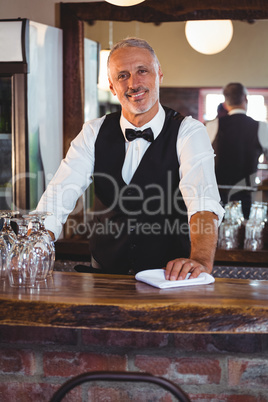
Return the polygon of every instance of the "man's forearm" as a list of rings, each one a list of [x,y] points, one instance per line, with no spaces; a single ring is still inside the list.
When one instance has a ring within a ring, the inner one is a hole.
[[[218,220],[217,216],[213,213],[208,211],[203,211],[195,214],[191,217],[190,224],[191,246],[191,253],[190,258],[200,263],[208,268],[210,272],[212,271],[216,248],[217,244],[218,234]]]

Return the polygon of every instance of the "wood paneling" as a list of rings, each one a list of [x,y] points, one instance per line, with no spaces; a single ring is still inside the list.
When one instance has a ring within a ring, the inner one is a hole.
[[[68,7],[64,7],[64,10],[61,14],[61,27],[63,30],[63,106],[64,128],[64,156],[69,148],[71,142],[80,131],[84,120],[84,43],[83,45],[84,38],[83,23]],[[61,2],[61,8],[65,5]]]
[[[179,112],[185,116],[191,116],[194,118],[198,119],[198,112],[199,88],[180,88],[160,87],[160,100],[162,105],[167,106]]]

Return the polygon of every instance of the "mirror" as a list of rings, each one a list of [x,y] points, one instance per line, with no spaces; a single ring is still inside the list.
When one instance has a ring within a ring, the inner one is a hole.
[[[79,131],[83,122],[83,76],[84,62],[83,55],[84,21],[94,29],[94,21],[120,21],[124,23],[137,20],[141,23],[149,23],[154,31],[163,27],[168,21],[175,31],[175,26],[178,31],[163,37],[163,42],[170,45],[165,47],[169,53],[169,57],[158,52],[158,36],[154,33],[146,37],[155,49],[164,70],[166,76],[162,93],[172,103],[176,98],[176,92],[169,90],[174,87],[173,77],[180,78],[176,86],[186,88],[185,98],[188,102],[190,97],[198,98],[198,91],[194,93],[193,88],[207,85],[206,77],[210,77],[210,86],[220,86],[225,85],[226,81],[235,80],[241,81],[247,86],[263,86],[263,83],[252,84],[249,77],[253,77],[252,66],[266,68],[268,59],[267,50],[263,51],[267,59],[262,63],[255,63],[257,56],[247,58],[248,50],[244,51],[239,45],[234,50],[233,43],[223,52],[213,56],[199,55],[195,51],[190,49],[186,41],[184,33],[184,21],[198,19],[229,19],[236,21],[235,34],[237,30],[241,30],[241,35],[246,46],[249,41],[254,41],[255,35],[244,32],[249,26],[254,30],[265,29],[267,21],[256,21],[268,19],[268,2],[262,2],[261,6],[255,3],[250,7],[247,0],[238,0],[232,5],[222,2],[211,9],[211,0],[183,0],[179,2],[174,0],[148,0],[138,5],[130,7],[118,7],[105,2],[73,3],[60,3],[60,25],[63,30],[64,78],[64,154],[68,150],[70,142]],[[185,77],[182,69],[178,69],[182,64],[181,59],[166,68],[163,60],[174,60],[174,47],[178,45],[177,37],[183,38],[182,46],[179,50],[178,55],[185,54],[187,48],[189,52],[183,59],[185,71],[189,70],[194,72]],[[266,35],[267,30],[264,34],[259,33],[260,40],[256,40],[255,47],[256,52]],[[241,69],[237,70],[236,76],[233,76],[234,65],[241,64]],[[214,63],[212,70],[211,63],[205,63],[209,57],[213,57]],[[226,52],[231,52],[228,65],[226,63]],[[197,110],[191,110],[191,114],[196,118]],[[184,113],[183,105],[179,105],[179,110]],[[227,79],[225,71],[228,67],[229,73]],[[257,22],[253,25],[242,21]],[[255,74],[255,78],[260,77],[259,71]],[[140,29],[139,36],[144,36]],[[244,57],[242,66],[241,55]],[[142,24],[142,29],[148,24]],[[202,76],[199,68],[202,67]],[[191,86],[191,91],[186,90]],[[242,77],[241,74],[249,74]],[[179,25],[174,22],[180,21]]]
[[[111,45],[128,36],[139,36],[149,41],[159,58],[164,76],[160,91],[161,100],[163,104],[174,108],[184,114],[189,114],[202,121],[206,120],[201,102],[203,98],[198,88],[219,88],[219,92],[229,82],[241,82],[248,88],[266,88],[267,78],[268,50],[266,46],[262,44],[268,28],[268,21],[257,21],[253,23],[238,21],[233,21],[234,36],[228,47],[223,51],[214,55],[205,55],[197,52],[187,42],[185,34],[185,22],[165,22],[158,25],[134,21],[128,22],[112,21],[96,21],[92,24],[84,23],[84,36],[100,44],[101,49],[108,49]],[[106,98],[110,97],[112,102],[114,98],[107,90]]]
[[[107,27],[108,21],[116,21],[124,31],[123,24],[127,27],[127,33],[117,37],[116,28],[114,32],[114,42],[128,35],[144,37],[154,48],[160,60],[165,76],[164,83],[161,89],[161,102],[171,107],[197,118],[198,110],[199,88],[208,86],[213,87],[220,87],[231,81],[240,81],[248,87],[265,87],[264,79],[268,58],[268,49],[260,47],[266,37],[268,20],[268,2],[259,6],[255,2],[251,9],[246,0],[235,1],[235,5],[217,4],[214,9],[210,8],[211,4],[210,0],[183,0],[179,2],[175,0],[146,0],[145,2],[133,7],[117,7],[105,2],[75,3],[60,3],[61,26],[63,30],[64,46],[64,133],[65,153],[68,149],[70,142],[80,130],[83,123],[83,80],[84,74],[83,41],[85,36],[101,43],[103,47],[107,47],[109,37]],[[234,36],[232,42],[224,52],[211,56],[202,55],[192,50],[186,41],[184,30],[185,21],[196,19],[231,19],[234,23]],[[184,104],[177,105],[178,97],[178,87],[183,93],[183,99],[187,105],[192,104],[194,109],[189,112],[184,112]],[[99,24],[104,26],[97,34]],[[250,43],[252,53],[248,52]]]

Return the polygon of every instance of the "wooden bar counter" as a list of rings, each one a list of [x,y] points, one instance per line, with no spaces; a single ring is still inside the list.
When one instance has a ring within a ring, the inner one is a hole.
[[[40,289],[12,289],[5,281],[0,283],[0,401],[48,402],[59,386],[73,376],[89,371],[131,371],[146,372],[166,378],[182,387],[192,401],[242,401],[259,402],[268,401],[268,280],[258,280],[217,278],[214,284],[163,290],[136,281],[133,276],[97,275],[55,271],[47,286]],[[159,401],[170,400],[164,392],[141,384],[132,387],[128,384],[94,384],[88,383],[77,389],[70,400],[78,402],[107,400],[106,396],[111,395],[111,401],[121,402],[132,401]]]
[[[224,333],[236,334],[251,333],[268,334],[268,281],[260,281],[236,279],[216,279],[215,284],[161,290],[137,281],[133,276],[105,275],[86,274],[67,272],[54,272],[53,278],[39,289],[20,289],[12,288],[4,281],[0,286],[0,325],[62,327],[130,331],[146,331],[176,333]]]

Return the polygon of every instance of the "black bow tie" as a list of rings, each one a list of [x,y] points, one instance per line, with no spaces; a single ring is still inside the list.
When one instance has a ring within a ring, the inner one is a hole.
[[[125,134],[128,141],[132,141],[137,138],[142,138],[150,142],[153,142],[154,138],[153,133],[151,128],[146,128],[145,130],[141,131],[141,130],[127,129],[125,130]]]

